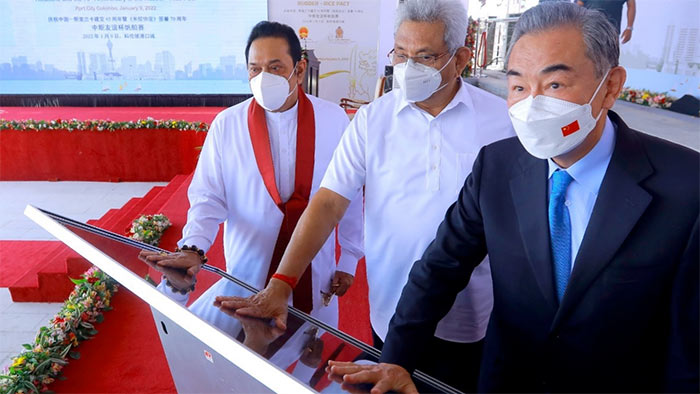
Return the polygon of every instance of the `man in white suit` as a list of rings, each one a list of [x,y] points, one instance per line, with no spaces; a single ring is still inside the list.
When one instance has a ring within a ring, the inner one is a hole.
[[[184,304],[187,300],[204,257],[196,251],[206,252],[214,242],[220,223],[224,223],[224,248],[228,273],[258,288],[263,288],[269,280],[285,281],[296,288],[292,297],[295,306],[332,325],[338,325],[337,299],[328,299],[328,294],[343,295],[352,282],[357,261],[362,256],[361,247],[362,236],[361,199],[357,199],[338,227],[338,238],[341,248],[341,255],[337,267],[335,259],[335,236],[328,237],[308,270],[294,283],[282,275],[273,275],[298,219],[309,200],[317,190],[335,149],[348,123],[348,118],[339,106],[304,93],[300,86],[306,72],[306,63],[302,56],[300,42],[291,27],[282,24],[264,21],[255,26],[248,40],[246,54],[251,87],[254,97],[223,111],[215,118],[209,131],[188,194],[191,206],[179,245],[182,250],[166,256],[143,252],[142,257],[162,268],[174,268],[186,271],[187,275],[168,275],[159,287]],[[235,285],[226,280],[220,280],[191,307],[195,313],[216,325],[232,323],[213,304],[217,296],[231,295]]]

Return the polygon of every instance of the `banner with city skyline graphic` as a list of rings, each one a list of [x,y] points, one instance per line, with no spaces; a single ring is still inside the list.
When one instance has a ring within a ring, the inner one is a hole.
[[[0,94],[250,94],[245,63],[244,49],[249,32],[256,23],[267,18],[267,2],[257,0],[0,0]]]

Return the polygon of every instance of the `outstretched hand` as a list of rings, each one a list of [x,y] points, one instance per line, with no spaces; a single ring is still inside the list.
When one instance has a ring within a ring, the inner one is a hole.
[[[288,312],[287,301],[291,290],[288,286],[286,289],[279,286],[287,286],[286,284],[278,284],[274,281],[271,281],[266,288],[254,295],[249,297],[221,296],[217,296],[213,305],[218,307],[228,314],[234,313],[239,315],[264,319],[266,318],[273,319],[277,328],[285,331]]]
[[[356,384],[369,383],[374,385],[371,390],[371,394],[381,394],[391,391],[403,393],[417,394],[418,392],[416,387],[407,371],[399,365],[382,363],[370,365],[362,365],[350,362],[345,362],[329,361],[329,365],[327,369],[331,378],[335,377],[334,381],[341,377],[344,384]]]
[[[157,271],[162,273],[175,288],[180,289],[184,289],[189,287],[195,282],[196,274],[200,271],[201,261],[198,257],[196,266],[192,266],[187,263],[180,262],[172,264],[171,262],[175,261],[179,258],[176,253],[166,254],[168,253],[160,253],[142,250],[139,254],[138,258],[146,263],[150,267]],[[181,269],[178,267],[182,264],[184,264]]]
[[[202,264],[202,259],[197,253],[189,251],[184,251],[169,253],[161,253],[143,250],[139,254],[139,259],[147,263],[152,263],[159,267],[164,267],[184,271],[186,271],[189,276],[195,276],[201,268]]]

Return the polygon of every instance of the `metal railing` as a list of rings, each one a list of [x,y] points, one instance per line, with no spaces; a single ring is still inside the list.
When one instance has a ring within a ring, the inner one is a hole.
[[[511,17],[507,18],[503,18],[483,19],[479,21],[479,29],[477,36],[474,55],[475,57],[475,77],[483,77],[483,69],[496,70],[504,70],[505,66],[505,60],[512,35],[513,29],[519,17]]]

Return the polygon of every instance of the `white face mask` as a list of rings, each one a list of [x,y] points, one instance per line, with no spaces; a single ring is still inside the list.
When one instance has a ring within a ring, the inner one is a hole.
[[[403,63],[394,65],[393,74],[394,82],[397,83],[400,90],[404,98],[409,102],[420,102],[426,100],[436,92],[446,86],[446,83],[441,86],[442,78],[440,73],[450,62],[454,56],[454,53],[442,68],[438,70],[432,67],[417,63],[410,59]]]
[[[547,159],[559,156],[568,152],[579,146],[594,128],[603,111],[602,107],[597,117],[593,117],[591,104],[607,77],[609,70],[608,70],[595,91],[589,102],[583,105],[543,95],[531,96],[511,106],[509,110],[509,115],[516,133],[522,145],[531,155],[541,159]]]
[[[284,77],[262,71],[256,76],[250,80],[250,86],[254,97],[258,104],[266,110],[271,111],[277,110],[283,106],[287,98],[295,92],[293,88],[290,92],[288,80],[294,75],[295,67],[289,77],[285,79]]]

